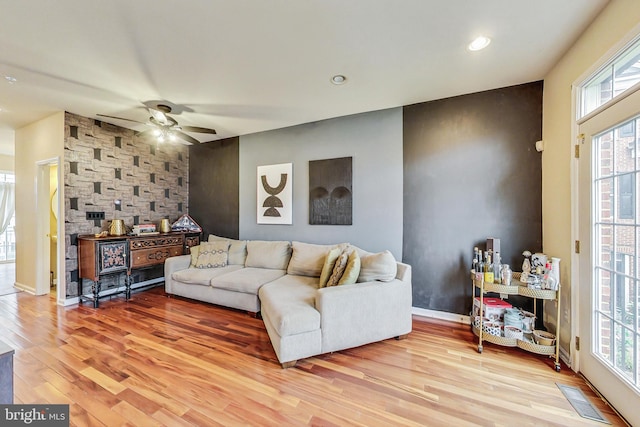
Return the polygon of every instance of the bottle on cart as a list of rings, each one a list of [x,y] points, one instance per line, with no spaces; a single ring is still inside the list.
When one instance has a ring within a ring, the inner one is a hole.
[[[472,262],[472,273],[476,274],[474,273],[477,271],[478,265],[478,255],[479,250],[478,247],[474,247],[474,254]]]
[[[490,284],[494,283],[494,267],[492,262],[491,261],[491,255],[487,255],[487,260],[484,266],[484,282]]]
[[[478,257],[477,267],[475,276],[475,280],[478,282],[482,282],[484,275],[484,264],[482,256],[482,250],[479,250]]]
[[[501,274],[500,276],[501,268],[501,258],[500,254],[497,250],[495,253],[493,266],[494,274],[494,282],[498,284],[500,284],[501,280]]]

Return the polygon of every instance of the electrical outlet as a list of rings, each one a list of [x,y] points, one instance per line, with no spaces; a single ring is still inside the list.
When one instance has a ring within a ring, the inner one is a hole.
[[[103,212],[86,212],[86,219],[89,220],[104,220],[105,218],[105,213]]]

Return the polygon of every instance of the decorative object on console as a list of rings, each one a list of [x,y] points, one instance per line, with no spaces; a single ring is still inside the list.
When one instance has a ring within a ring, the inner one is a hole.
[[[202,228],[187,214],[183,214],[182,216],[171,225],[171,231],[179,231],[198,232],[202,232]]]
[[[126,228],[123,220],[121,219],[113,219],[109,227],[109,234],[112,236],[121,236],[126,234]]]
[[[257,224],[284,224],[288,225],[292,224],[292,163],[284,164],[257,166]]]
[[[166,219],[161,219],[159,227],[159,231],[162,233],[167,233],[171,231],[170,222],[169,224],[169,219],[165,218]]]
[[[352,187],[352,157],[309,161],[309,225],[352,225],[352,206],[353,202]]]

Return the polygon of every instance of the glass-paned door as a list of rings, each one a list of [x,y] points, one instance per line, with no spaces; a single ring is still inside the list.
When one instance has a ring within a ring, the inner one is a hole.
[[[632,425],[640,425],[640,414],[637,410],[640,400],[640,200],[637,193],[640,188],[640,92],[636,92],[581,124],[579,129],[584,138],[580,144],[578,209],[581,252],[579,258],[579,292],[580,370]]]

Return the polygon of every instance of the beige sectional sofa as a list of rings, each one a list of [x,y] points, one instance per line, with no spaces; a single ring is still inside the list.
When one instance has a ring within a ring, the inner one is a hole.
[[[412,329],[412,310],[411,267],[395,260],[390,252],[370,253],[347,244],[331,245],[317,245],[300,242],[251,240],[241,241],[209,236],[210,245],[205,244],[188,255],[168,258],[165,262],[165,289],[167,293],[255,313],[260,313],[278,359],[283,367],[293,366],[298,359],[354,347],[391,338],[405,337]],[[213,258],[204,263],[200,262],[207,250],[215,247]],[[336,275],[342,273],[343,285],[325,286],[324,281],[332,285],[338,283]],[[348,266],[345,260],[350,252]],[[336,254],[342,255],[334,262]]]

